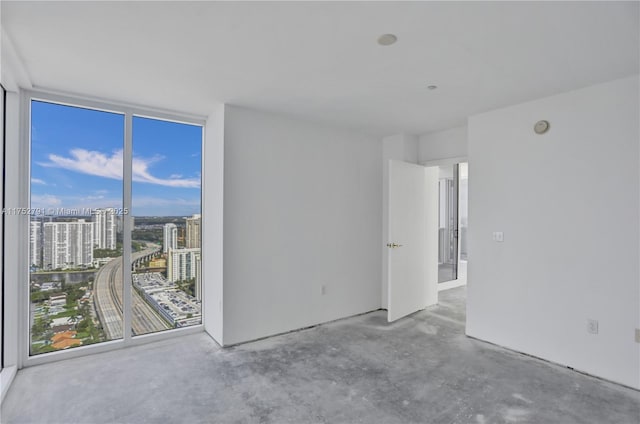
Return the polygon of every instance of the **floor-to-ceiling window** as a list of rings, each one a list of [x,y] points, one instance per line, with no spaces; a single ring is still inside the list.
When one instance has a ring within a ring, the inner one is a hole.
[[[466,162],[450,165],[439,165],[439,212],[438,216],[439,236],[438,269],[438,282],[441,283],[458,279],[466,279],[466,266],[468,253],[467,248],[467,236],[468,214],[467,207],[468,185],[468,165]]]
[[[135,110],[115,106],[102,108],[32,98],[30,102],[30,207],[26,210],[17,210],[12,213],[28,215],[28,274],[29,354],[35,355],[132,337],[201,323],[201,224],[201,158],[203,131],[202,125],[138,116]]]
[[[457,279],[458,265],[458,164],[453,165],[443,166],[439,166],[439,212],[438,216],[439,236],[438,269],[438,283]]]
[[[468,174],[468,163],[459,163],[459,201],[458,205],[459,215],[459,274],[462,274],[465,279],[466,277],[466,268],[468,257]]]

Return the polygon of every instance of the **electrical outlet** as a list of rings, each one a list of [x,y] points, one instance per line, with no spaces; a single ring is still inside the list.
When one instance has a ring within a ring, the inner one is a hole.
[[[493,232],[492,239],[497,242],[503,242],[504,240],[504,236],[503,232]]]
[[[322,285],[321,288],[321,295],[326,295],[326,285]]]
[[[598,334],[598,326],[599,328],[598,322],[597,320],[589,319],[587,321],[587,332],[590,334]]]

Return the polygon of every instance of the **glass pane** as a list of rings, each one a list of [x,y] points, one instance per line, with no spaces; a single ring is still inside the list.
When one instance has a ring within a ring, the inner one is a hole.
[[[458,228],[457,215],[457,165],[439,166],[439,228],[438,283],[457,279],[457,232]]]
[[[31,101],[31,202],[29,234],[30,270],[30,351],[32,355],[123,338],[122,316],[122,195],[124,115],[38,101]]]
[[[141,117],[133,117],[133,155],[132,210],[134,217],[132,236],[132,272],[133,304],[132,329],[134,335],[138,335],[194,325],[201,324],[201,229],[201,169],[202,127]]]

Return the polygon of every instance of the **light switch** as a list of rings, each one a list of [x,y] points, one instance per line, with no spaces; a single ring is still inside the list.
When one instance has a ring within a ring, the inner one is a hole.
[[[504,237],[503,232],[493,232],[493,241],[499,242],[503,242],[504,241]]]

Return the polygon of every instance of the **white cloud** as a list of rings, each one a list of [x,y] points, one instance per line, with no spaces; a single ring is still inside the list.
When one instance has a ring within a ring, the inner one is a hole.
[[[32,207],[58,207],[62,204],[62,200],[56,196],[47,194],[41,195],[37,195],[33,194],[31,197],[31,203]]]
[[[122,150],[116,151],[110,156],[100,152],[81,149],[72,149],[70,152],[71,157],[65,157],[54,154],[49,155],[49,162],[39,163],[40,166],[62,168],[76,172],[113,179],[122,180],[123,156]],[[174,178],[164,179],[153,176],[149,171],[149,166],[162,158],[156,157],[151,159],[133,158],[132,165],[132,177],[134,182],[154,184],[170,187],[197,188],[200,187],[200,179],[196,178]]]
[[[47,183],[43,180],[36,178],[31,178],[31,183],[34,184],[47,185]]]
[[[183,175],[181,174],[172,174],[168,177],[171,179],[179,179],[183,177]]]
[[[42,163],[38,164],[46,167],[56,167],[91,175],[114,179],[122,179],[122,170],[123,164],[122,151],[114,152],[110,158],[104,154],[99,152],[82,149],[74,149],[70,151],[71,158],[64,157],[54,154],[48,156],[50,162]]]
[[[89,209],[113,207],[121,207],[122,203],[122,198],[110,198],[103,196],[94,196],[90,195],[86,196],[76,196],[72,195],[68,196],[55,196],[46,194],[44,195],[31,195],[31,207],[52,208],[62,207],[70,209]]]

